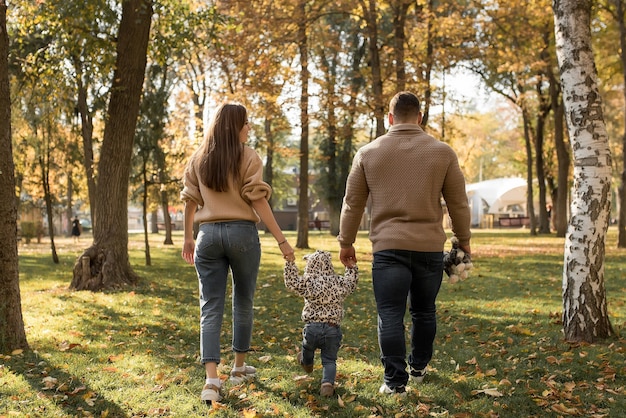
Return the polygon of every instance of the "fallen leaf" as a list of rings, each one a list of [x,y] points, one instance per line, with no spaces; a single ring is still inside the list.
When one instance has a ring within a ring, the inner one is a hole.
[[[256,410],[252,409],[245,409],[243,412],[243,417],[246,418],[254,418],[258,416]]]
[[[564,405],[562,403],[558,404],[552,405],[551,409],[556,412],[559,413],[570,415],[579,415],[580,413],[578,409],[576,408],[569,408]]]
[[[489,396],[498,397],[504,396],[503,393],[499,392],[497,389],[493,388],[487,388],[489,389],[477,390],[473,390],[470,394],[475,395],[482,393]]]
[[[485,373],[486,376],[493,376],[497,375],[497,371],[494,367],[494,369],[487,370]]]

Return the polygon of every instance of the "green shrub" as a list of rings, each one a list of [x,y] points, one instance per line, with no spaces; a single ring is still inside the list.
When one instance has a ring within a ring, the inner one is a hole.
[[[24,239],[26,243],[30,243],[33,237],[34,238],[37,234],[37,230],[36,226],[34,222],[26,221],[25,222],[21,222],[20,226],[22,239],[23,238]]]

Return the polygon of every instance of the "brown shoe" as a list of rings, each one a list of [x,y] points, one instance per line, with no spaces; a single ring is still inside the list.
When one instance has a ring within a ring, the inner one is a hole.
[[[321,384],[320,395],[326,397],[330,397],[334,395],[334,385],[329,382],[325,382]]]
[[[302,352],[298,352],[297,357],[298,364],[303,368],[305,372],[310,373],[313,371],[313,365],[314,364],[308,365],[303,364],[303,356]]]

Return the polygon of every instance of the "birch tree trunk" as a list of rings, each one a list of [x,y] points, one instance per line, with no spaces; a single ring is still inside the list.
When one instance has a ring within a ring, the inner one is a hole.
[[[591,43],[590,21],[592,0],[553,0],[557,53],[562,84],[566,118],[571,143],[573,159],[574,189],[572,193],[571,213],[565,243],[563,281],[563,327],[566,340],[590,342],[605,338],[613,334],[608,315],[604,278],[605,240],[609,222],[611,179],[611,158],[607,133],[602,110],[602,103],[597,83],[597,75]]]

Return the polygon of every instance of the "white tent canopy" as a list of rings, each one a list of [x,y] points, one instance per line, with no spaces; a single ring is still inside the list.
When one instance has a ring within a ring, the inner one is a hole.
[[[526,179],[518,178],[498,178],[467,185],[466,191],[472,214],[472,226],[480,225],[482,218],[485,214],[516,216],[526,216],[527,184]]]

